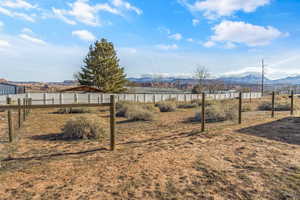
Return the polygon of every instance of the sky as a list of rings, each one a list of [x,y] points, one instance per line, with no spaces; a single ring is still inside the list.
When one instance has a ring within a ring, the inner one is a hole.
[[[291,76],[300,75],[300,0],[294,0],[63,0],[0,0],[0,78],[17,81],[59,81],[73,79],[74,73],[78,72],[83,65],[82,61],[88,52],[88,47],[96,40],[104,38],[114,43],[122,66],[128,77],[139,77],[149,75],[173,76],[178,77],[191,77],[198,66],[205,67],[214,76],[227,76],[261,72],[261,59],[265,60],[267,77],[273,79]]]

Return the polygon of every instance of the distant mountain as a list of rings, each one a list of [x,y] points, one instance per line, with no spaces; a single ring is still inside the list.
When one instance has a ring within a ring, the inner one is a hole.
[[[248,74],[250,75],[240,76],[230,76],[217,78],[217,80],[223,81],[227,83],[242,84],[256,84],[260,83],[262,79],[261,76],[262,75],[252,74]],[[265,79],[264,80],[266,84],[272,84],[272,80],[269,79],[265,77]]]
[[[288,84],[299,85],[300,83],[300,74],[299,76],[289,77],[284,78],[275,80],[273,80],[273,84]]]
[[[209,79],[210,81],[214,81],[214,80],[218,81],[222,81],[229,84],[260,84],[261,82],[261,75],[258,73],[249,73],[245,74],[244,72],[244,74],[228,76],[218,77],[220,78]],[[197,80],[190,78],[167,77],[161,78],[159,79],[151,77],[143,77],[139,78],[128,78],[129,81],[140,83],[155,82],[159,81],[160,82],[177,82],[181,84],[196,84]],[[300,85],[300,76],[295,76],[293,77],[288,77],[280,79],[274,80],[268,79],[270,78],[265,77],[265,81],[264,79],[265,84],[283,84]]]

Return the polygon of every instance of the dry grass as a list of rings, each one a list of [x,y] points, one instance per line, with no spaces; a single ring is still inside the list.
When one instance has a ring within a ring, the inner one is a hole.
[[[221,103],[215,103],[205,108],[205,118],[206,122],[218,122],[222,121],[231,120],[231,121],[236,120],[238,116],[238,112],[237,107],[236,105],[228,105]],[[202,116],[200,112],[196,112],[194,120],[197,121],[202,121]]]
[[[78,117],[68,120],[70,121],[67,121],[62,130],[63,133],[62,136],[63,139],[71,140],[82,139],[98,139],[105,134],[105,133],[99,122],[94,119],[91,119],[87,117],[84,117],[80,116],[82,117]]]
[[[154,113],[155,109],[153,105],[143,104],[135,104],[127,102],[121,102],[117,104],[117,116],[120,117],[124,117],[132,121],[152,121],[154,118]]]
[[[155,121],[147,122],[136,122],[124,123],[124,118],[117,118],[117,149],[114,153],[109,151],[109,137],[99,141],[89,140],[68,141],[62,140],[56,140],[56,135],[61,133],[61,128],[73,115],[49,114],[52,110],[34,110],[18,134],[20,138],[11,154],[12,159],[3,161],[0,170],[0,199],[149,199],[217,199],[221,200],[234,199],[269,199],[273,200],[284,199],[300,199],[300,162],[299,117],[287,117],[289,112],[276,112],[276,119],[271,119],[269,112],[259,111],[242,113],[244,123],[240,125],[224,122],[207,124],[208,132],[200,133],[201,123],[187,123],[186,119],[194,116],[199,108],[193,109],[181,109],[174,112],[165,113],[155,112]],[[98,120],[105,129],[109,126],[108,108],[104,108],[100,111],[95,109],[90,113],[77,114],[73,116],[86,116]],[[6,141],[5,126],[5,118],[0,120],[0,135],[1,141]],[[7,147],[7,143],[3,142],[0,147]],[[0,113],[4,117],[6,113]]]
[[[162,102],[164,103],[159,103],[155,105],[159,108],[160,112],[172,112],[176,111],[176,104],[171,102]]]

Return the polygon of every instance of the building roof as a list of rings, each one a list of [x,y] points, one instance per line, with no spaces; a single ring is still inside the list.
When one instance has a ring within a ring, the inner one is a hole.
[[[0,82],[0,85],[10,86],[14,87],[18,87],[20,86],[8,83]]]
[[[59,91],[62,92],[71,92],[75,91],[86,92],[103,92],[102,90],[91,86],[86,86],[82,85],[84,86],[80,86],[64,89]]]

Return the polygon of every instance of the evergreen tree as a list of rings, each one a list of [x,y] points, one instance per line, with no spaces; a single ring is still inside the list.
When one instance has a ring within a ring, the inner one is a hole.
[[[116,52],[112,43],[107,41],[106,39],[101,39],[101,41],[97,41],[92,45],[90,46],[88,54],[84,60],[84,65],[81,70],[76,76],[77,80],[79,81],[80,85],[94,86],[100,89],[104,92],[121,92],[125,90],[124,87],[127,81],[126,79],[126,75],[124,72],[124,68],[120,67],[119,63],[119,59],[117,57]]]

